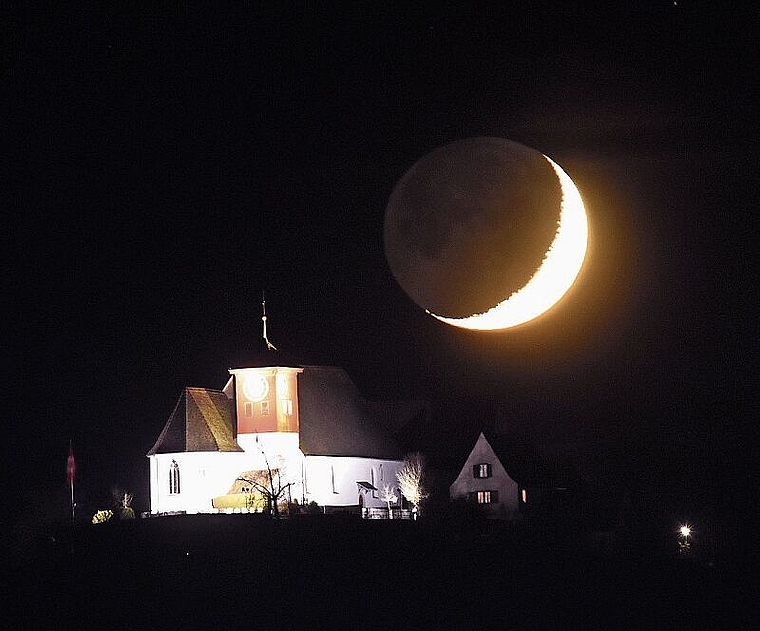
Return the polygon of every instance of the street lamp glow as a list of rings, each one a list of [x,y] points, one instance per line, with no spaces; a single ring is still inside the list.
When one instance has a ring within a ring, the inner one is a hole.
[[[681,535],[685,538],[689,537],[691,533],[691,527],[688,525],[684,525],[680,527],[679,531]]]

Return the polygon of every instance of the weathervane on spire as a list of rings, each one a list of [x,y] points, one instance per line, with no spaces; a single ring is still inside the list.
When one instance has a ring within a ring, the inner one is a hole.
[[[263,334],[263,338],[266,344],[268,350],[278,350],[269,340],[267,336],[267,320],[265,302],[265,296],[262,290],[262,312]]]

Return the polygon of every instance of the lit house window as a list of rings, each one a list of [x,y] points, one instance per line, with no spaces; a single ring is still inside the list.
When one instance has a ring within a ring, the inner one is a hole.
[[[180,494],[180,475],[178,463],[174,459],[170,465],[169,472],[169,494]]]
[[[293,401],[290,399],[281,399],[281,408],[284,414],[288,416],[292,416],[293,412]]]
[[[487,463],[482,463],[473,465],[473,478],[490,478],[492,474],[491,464]]]
[[[268,416],[269,414],[269,402],[267,401],[263,401],[260,403],[260,407],[261,415],[264,416]]]
[[[244,405],[244,416],[249,417],[253,416],[253,403],[249,402],[245,402]]]
[[[478,491],[471,494],[472,499],[479,504],[490,504],[498,502],[498,491],[492,490],[488,490],[486,491]]]

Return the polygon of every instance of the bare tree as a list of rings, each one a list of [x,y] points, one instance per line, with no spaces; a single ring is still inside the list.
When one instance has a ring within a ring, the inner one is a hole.
[[[393,491],[388,485],[385,485],[381,492],[380,499],[386,502],[388,507],[388,511],[389,519],[393,519],[391,503],[396,502],[398,498]]]
[[[422,501],[427,497],[423,484],[424,464],[424,457],[418,452],[406,455],[402,466],[398,471],[396,475],[400,490],[404,497],[418,510]]]
[[[286,482],[284,473],[285,465],[284,461],[280,456],[277,468],[273,468],[265,451],[261,447],[261,453],[264,459],[266,469],[259,471],[246,472],[237,478],[237,480],[248,484],[264,497],[271,516],[276,519],[280,518],[279,503],[294,482]],[[259,442],[257,437],[256,442]]]
[[[112,504],[114,512],[118,519],[135,519],[135,514],[134,510],[131,506],[133,495],[122,489],[118,486],[115,485],[111,487]]]
[[[134,509],[130,506],[133,499],[133,495],[128,493],[129,492],[124,491],[120,499],[120,519],[134,519],[135,517]]]

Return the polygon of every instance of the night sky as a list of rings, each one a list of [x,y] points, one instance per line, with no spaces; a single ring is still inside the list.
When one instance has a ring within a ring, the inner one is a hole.
[[[638,8],[569,10],[554,2],[525,2],[500,10],[416,8],[282,9],[245,4],[232,10],[97,8],[55,14],[36,9],[2,15],[3,173],[2,180],[6,391],[4,468],[22,509],[39,497],[66,504],[65,468],[68,439],[75,440],[80,500],[87,506],[105,502],[112,483],[132,489],[137,510],[148,510],[148,463],[145,457],[186,385],[221,388],[230,368],[261,357],[260,292],[266,291],[270,338],[291,361],[342,366],[369,399],[430,400],[440,431],[429,443],[433,451],[480,426],[494,427],[540,447],[565,448],[599,489],[634,484],[660,495],[679,513],[745,517],[759,479],[749,453],[757,390],[757,271],[754,265],[757,201],[757,9],[743,13],[681,2],[631,3]],[[382,242],[384,209],[395,183],[418,158],[447,142],[473,136],[512,138],[551,157],[572,177],[584,197],[590,221],[590,248],[582,274],[560,304],[533,323],[499,333],[464,332],[431,319],[402,292],[386,264]]]

